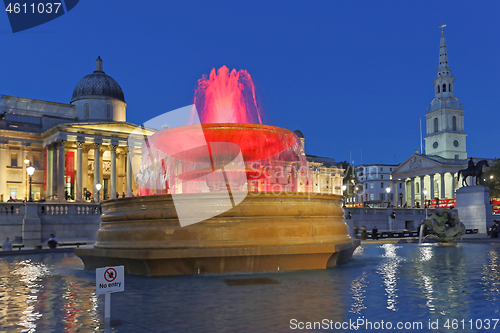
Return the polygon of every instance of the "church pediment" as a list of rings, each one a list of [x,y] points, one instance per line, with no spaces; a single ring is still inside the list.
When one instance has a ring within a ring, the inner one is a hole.
[[[421,156],[422,155],[413,155],[401,164],[394,170],[393,175],[401,173],[412,172],[418,172],[418,170],[441,166],[441,164],[437,162]]]

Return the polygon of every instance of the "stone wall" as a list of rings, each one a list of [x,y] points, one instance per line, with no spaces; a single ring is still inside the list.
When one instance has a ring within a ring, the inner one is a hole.
[[[367,231],[371,231],[375,225],[379,231],[402,231],[406,229],[412,231],[416,231],[418,227],[427,216],[432,214],[435,210],[427,209],[415,209],[393,208],[386,209],[382,208],[344,208],[345,214],[345,220],[352,234],[352,230],[353,226],[357,226],[360,228],[365,225]],[[392,219],[390,216],[394,211],[396,218]]]
[[[76,241],[83,241],[94,242],[100,225],[100,205],[85,203],[80,204],[70,203],[0,203],[0,243],[4,241],[7,236],[12,240],[21,239],[26,248],[31,248],[40,244],[45,245],[52,232],[56,235],[59,241],[65,242]]]

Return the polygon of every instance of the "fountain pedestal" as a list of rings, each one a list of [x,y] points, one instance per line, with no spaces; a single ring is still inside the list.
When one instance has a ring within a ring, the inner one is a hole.
[[[456,201],[457,203],[455,209],[457,209],[459,218],[463,222],[467,229],[478,229],[478,233],[487,233],[487,226],[490,226],[493,222],[493,214],[492,207],[490,203],[490,191],[488,187],[481,185],[476,185],[474,186],[466,186],[456,190]]]
[[[94,248],[79,248],[74,251],[84,262],[86,269],[115,265],[124,265],[127,273],[151,276],[158,275],[201,274],[316,269],[328,268],[350,258],[359,241],[351,239],[344,221],[341,196],[309,193],[275,194],[265,193],[250,193],[240,204],[225,212],[199,223],[181,227],[177,218],[175,207],[179,205],[201,205],[207,200],[212,201],[222,193],[199,193],[176,195],[161,195],[119,199],[102,203],[102,222]]]

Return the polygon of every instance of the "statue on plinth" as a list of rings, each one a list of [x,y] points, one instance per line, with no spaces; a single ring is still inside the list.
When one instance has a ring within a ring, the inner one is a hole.
[[[476,185],[479,185],[481,178],[483,172],[482,169],[484,166],[489,167],[487,160],[480,160],[475,166],[472,158],[473,157],[471,157],[468,162],[468,167],[467,169],[463,169],[458,171],[458,176],[457,181],[461,180],[460,179],[460,175],[462,175],[462,186],[468,186],[470,185],[466,182],[467,177],[476,177]]]
[[[436,211],[423,221],[423,224],[436,233],[427,235],[440,243],[456,243],[456,238],[461,236],[465,234],[466,230],[465,225],[460,221],[455,213],[451,210],[442,208],[438,208]]]

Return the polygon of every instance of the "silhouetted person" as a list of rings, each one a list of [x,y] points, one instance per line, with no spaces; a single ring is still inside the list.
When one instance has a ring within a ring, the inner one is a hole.
[[[363,226],[361,228],[361,240],[366,240],[368,237],[367,233],[366,228],[367,227]]]
[[[374,226],[373,230],[372,228],[372,239],[378,239],[378,231],[377,226]]]
[[[125,192],[122,192],[122,198],[125,198],[126,196]]]
[[[54,234],[51,234],[49,239],[48,241],[48,245],[50,249],[55,249],[58,245],[58,241]]]
[[[354,226],[353,229],[353,233],[355,238],[359,238],[359,230],[358,226]]]
[[[11,242],[9,237],[6,237],[6,238],[2,245],[2,250],[5,251],[12,251],[13,249],[12,242]]]

